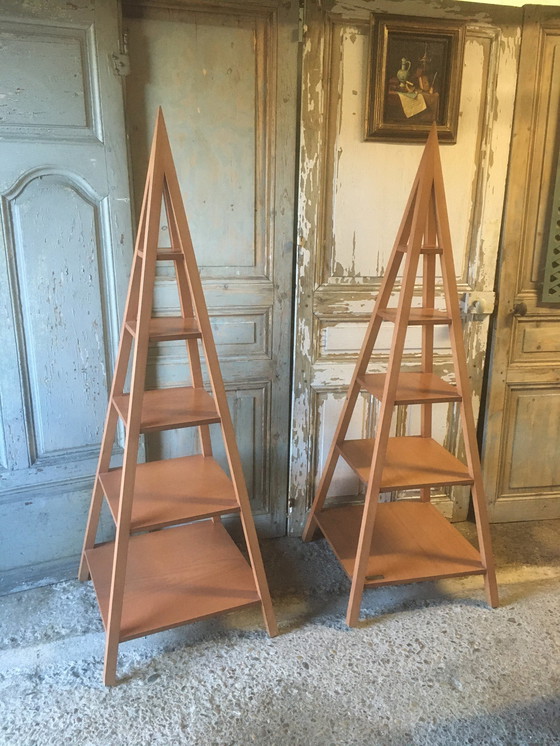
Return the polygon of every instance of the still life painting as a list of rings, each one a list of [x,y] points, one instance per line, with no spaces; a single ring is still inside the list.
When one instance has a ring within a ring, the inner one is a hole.
[[[439,139],[443,142],[456,142],[459,108],[464,42],[464,25],[435,19],[423,19],[400,16],[376,15],[372,17],[371,33],[369,83],[366,118],[366,140],[406,141],[424,140],[433,122],[437,123]]]

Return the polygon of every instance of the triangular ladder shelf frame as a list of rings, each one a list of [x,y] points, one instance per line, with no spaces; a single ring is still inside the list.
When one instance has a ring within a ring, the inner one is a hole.
[[[277,628],[204,295],[163,115],[159,108],[153,138],[126,305],[79,572],[80,581],[92,577],[106,631],[104,684],[115,685],[119,642],[235,609],[260,604],[269,636],[277,635]],[[191,386],[144,392],[149,342],[185,339],[191,373]],[[202,454],[137,465],[140,433],[197,426]],[[172,260],[175,267],[182,317],[152,317],[156,261]],[[248,563],[223,526],[219,516],[230,513],[239,513],[249,559]],[[109,504],[116,528],[115,542],[94,544],[104,497]],[[213,459],[209,424],[220,423],[230,478]],[[119,417],[126,429],[123,462],[119,469],[109,468]],[[167,216],[171,249],[158,249],[162,204]],[[213,396],[204,390],[198,339],[202,344]],[[123,393],[132,354],[129,394]],[[150,563],[150,545],[154,545],[154,561]],[[158,566],[168,578],[157,578]]]
[[[302,537],[307,542],[321,529],[352,582],[346,620],[350,627],[358,623],[364,588],[465,575],[483,574],[488,604],[498,606],[498,595],[464,345],[436,124],[431,128],[355,368],[317,491]],[[430,487],[470,483],[479,545],[479,552],[430,504]],[[444,401],[457,401],[460,407],[467,467],[432,439],[432,404]],[[344,458],[366,485],[364,505],[323,508],[339,456]],[[375,440],[344,441],[359,393],[364,389],[380,400]],[[448,324],[456,379],[456,389],[433,375],[434,324]],[[389,437],[394,406],[401,403],[421,403],[421,436]],[[382,321],[394,321],[393,339],[386,374],[366,374]],[[413,324],[422,325],[422,374],[400,372],[407,327]],[[420,501],[408,500],[379,504],[380,491],[420,488]],[[436,256],[440,256],[446,312],[435,309],[435,276]],[[422,308],[411,308],[420,256],[423,260]],[[403,258],[404,268],[397,308],[387,307]],[[430,459],[438,461],[438,473],[428,468]]]

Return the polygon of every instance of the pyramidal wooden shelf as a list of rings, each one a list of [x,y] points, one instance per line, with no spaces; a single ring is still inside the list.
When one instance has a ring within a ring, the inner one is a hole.
[[[303,541],[311,540],[318,529],[323,533],[352,582],[346,620],[351,627],[358,622],[363,589],[375,586],[475,574],[483,575],[488,603],[496,607],[498,598],[490,537],[458,304],[458,296],[436,128],[434,123],[427,142],[358,359],[304,532]],[[471,485],[480,551],[476,550],[430,503],[432,487]],[[467,464],[463,463],[432,438],[432,405],[443,402],[455,402],[460,409]],[[366,486],[364,505],[324,507],[338,458],[343,458]],[[380,401],[375,438],[345,439],[359,393],[364,390]],[[448,325],[457,385],[451,385],[434,374],[434,326]],[[421,405],[420,434],[391,438],[389,434],[395,405]],[[383,321],[395,324],[386,374],[371,374],[366,371]],[[409,325],[422,326],[422,372],[403,372],[401,368],[406,332]],[[379,503],[380,492],[419,489],[420,499]],[[441,263],[446,310],[435,309],[436,259]],[[420,259],[422,257],[422,308],[411,307]],[[404,266],[397,308],[388,305],[403,260]]]
[[[92,579],[106,632],[104,683],[115,684],[119,642],[217,614],[259,604],[270,636],[276,635],[277,629],[208,314],[162,112],[158,111],[122,329],[79,572],[80,580]],[[191,386],[145,390],[148,345],[183,340],[190,365]],[[140,434],[189,427],[197,427],[201,454],[137,464]],[[152,317],[156,261],[173,260],[179,293],[181,317]],[[117,530],[114,541],[96,544],[102,500],[106,499]],[[220,521],[220,515],[240,514],[248,560],[235,544]],[[213,458],[210,424],[220,426],[230,476]],[[119,418],[125,427],[123,466],[111,468],[111,455]],[[163,205],[172,246],[163,250],[157,244]],[[199,343],[203,350],[212,393],[204,388]],[[125,391],[129,361],[131,366],[129,391]]]

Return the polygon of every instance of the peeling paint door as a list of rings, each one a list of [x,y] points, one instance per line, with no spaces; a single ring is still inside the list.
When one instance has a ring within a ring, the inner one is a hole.
[[[261,537],[285,534],[289,440],[291,328],[298,39],[297,34],[298,2],[188,2],[172,5],[128,0],[124,5],[124,31],[128,40],[130,67],[126,88],[134,189],[138,208],[156,107],[163,107],[203,282],[255,519]],[[152,349],[149,363],[151,382],[163,386],[186,382],[185,345],[170,342]],[[199,446],[192,430],[180,430],[147,439],[149,458],[169,457],[193,452]],[[160,267],[156,285],[156,312],[164,315],[176,312],[178,301],[171,267]],[[222,459],[220,438],[214,442],[217,457]],[[170,240],[163,230],[161,246]]]
[[[0,348],[3,354],[0,369],[0,590],[69,576],[77,565],[107,402],[108,388],[119,331],[119,312],[131,261],[131,228],[121,80],[114,73],[112,55],[119,51],[118,0],[77,0],[67,3],[3,0],[0,10],[0,223]]]
[[[364,2],[329,3],[325,12],[317,0],[308,2],[304,43],[300,170],[298,272],[294,377],[294,407],[291,464],[291,532],[298,533],[314,493],[366,327],[421,154],[423,144],[363,142],[370,14]],[[486,352],[489,318],[494,306],[494,280],[515,93],[521,10],[488,8],[484,21],[458,6],[441,12],[440,6],[411,1],[395,3],[387,0],[375,3],[375,11],[452,18],[466,21],[466,42],[457,144],[441,146],[460,298],[465,312],[465,339],[477,413]],[[455,406],[435,405],[434,410],[434,436],[451,451],[462,456]],[[446,515],[455,520],[466,517],[469,495],[463,487],[434,494],[434,501]],[[371,437],[375,426],[376,404],[364,393],[351,424],[349,437]],[[445,379],[454,380],[447,330],[438,330],[435,342],[435,371]],[[360,490],[358,480],[346,465],[339,462],[330,494],[354,499]],[[396,408],[392,431],[399,435],[419,433],[418,406]],[[370,371],[385,371],[392,329],[388,323],[382,329]],[[415,327],[408,333],[403,365],[409,370],[420,369],[420,338]],[[420,302],[420,283],[415,292]]]
[[[542,297],[547,247],[558,256],[560,242],[560,12],[558,8],[527,8],[523,29],[518,90],[498,287],[500,300],[493,336],[493,364],[491,368],[483,454],[485,483],[492,519],[496,521],[535,520],[560,517],[560,467],[559,444],[560,402],[560,305]],[[560,271],[556,270],[554,278],[548,277],[558,288]]]

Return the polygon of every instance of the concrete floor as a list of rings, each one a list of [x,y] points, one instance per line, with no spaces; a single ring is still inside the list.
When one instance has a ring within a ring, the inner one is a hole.
[[[293,538],[264,542],[263,552],[282,633],[272,641],[265,635],[258,611],[241,612],[122,644],[118,668],[125,681],[113,690],[102,687],[101,678],[104,638],[91,585],[70,581],[0,598],[0,743],[12,746],[119,746],[306,745],[406,746],[411,745],[560,744],[560,521],[493,526],[502,607],[490,611],[484,603],[480,577],[366,591],[360,628],[348,629],[343,622],[349,585],[323,539],[308,546]],[[472,537],[473,526],[462,523],[461,530]]]

